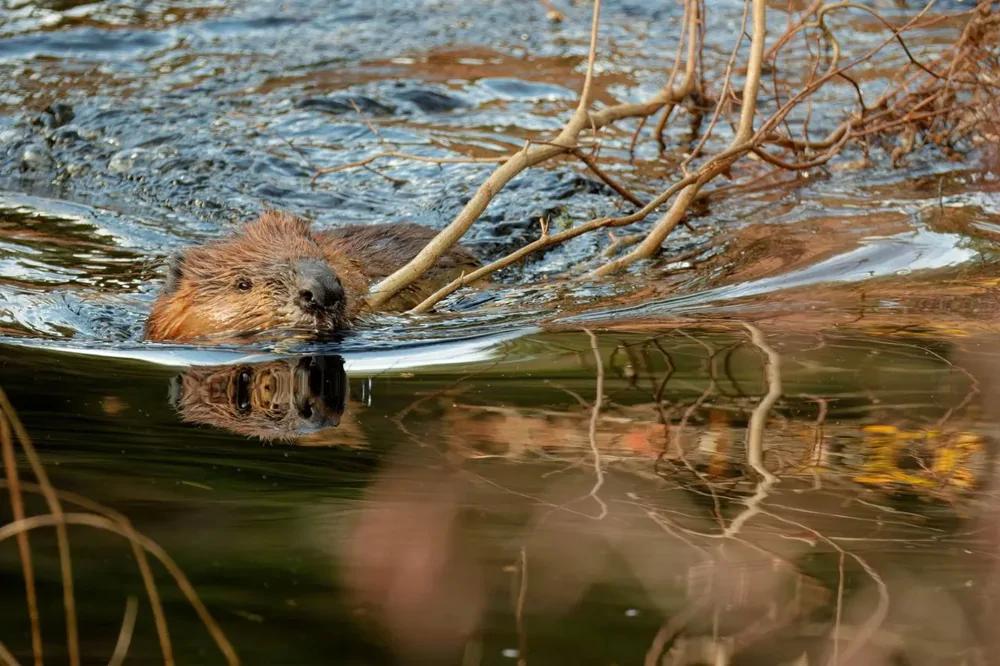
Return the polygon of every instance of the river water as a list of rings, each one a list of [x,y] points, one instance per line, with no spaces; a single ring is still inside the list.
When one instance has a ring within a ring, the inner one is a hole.
[[[996,661],[1000,548],[998,480],[1000,180],[977,153],[958,160],[920,149],[901,166],[855,169],[852,155],[806,181],[709,198],[669,242],[662,257],[611,282],[564,282],[555,277],[591,268],[608,238],[585,235],[450,299],[433,316],[374,316],[343,341],[218,347],[143,344],[141,324],[162,279],[164,256],[191,243],[220,236],[267,205],[309,216],[318,227],[405,219],[439,228],[451,220],[492,166],[383,159],[315,177],[317,172],[395,149],[432,157],[497,157],[558,129],[576,101],[586,50],[589,7],[564,2],[565,21],[549,23],[542,3],[428,2],[0,1],[0,381],[68,512],[118,511],[174,561],[212,618],[200,617],[170,567],[151,564],[170,637],[163,641],[134,552],[122,536],[74,523],[68,531],[82,662],[104,663],[126,645],[129,663],[162,662],[165,644],[179,663],[225,663],[224,643],[246,664],[988,664]],[[504,190],[465,240],[483,258],[495,258],[537,237],[541,216],[561,226],[628,209],[615,193],[567,160],[529,171]],[[672,3],[635,1],[606,6],[596,83],[598,104],[643,99],[661,86],[681,11]],[[22,665],[36,662],[8,467],[0,517],[0,644]],[[29,532],[43,660],[64,663],[70,654],[58,544],[51,526]],[[606,167],[644,197],[656,192],[673,172],[647,139],[630,166],[628,123],[601,138]],[[718,75],[743,3],[709,2],[707,73]],[[841,21],[846,49],[862,49],[878,38],[879,24],[861,16]],[[930,52],[955,34],[955,21],[944,21],[910,46]],[[22,444],[12,438],[22,483],[37,480]],[[834,94],[817,102],[817,132],[841,103]],[[50,512],[32,486],[24,486],[27,515]],[[890,18],[913,15],[906,3],[876,3]],[[678,121],[667,138],[683,144],[687,127]],[[879,87],[877,71],[861,85]]]

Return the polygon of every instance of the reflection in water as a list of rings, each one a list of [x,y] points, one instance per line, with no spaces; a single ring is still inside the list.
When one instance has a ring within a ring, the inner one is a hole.
[[[983,408],[995,397],[984,379],[992,365],[975,341],[942,343],[919,335],[838,333],[808,335],[768,332],[749,324],[714,324],[647,333],[544,334],[512,343],[507,362],[478,366],[458,378],[376,377],[376,400],[353,404],[350,444],[378,449],[381,461],[350,513],[311,514],[303,530],[335,559],[353,622],[382,635],[402,662],[495,663],[497,655],[525,663],[552,663],[593,653],[596,663],[697,664],[951,663],[960,655],[983,664],[972,611],[983,602],[967,582],[990,573],[998,544],[979,534],[978,504],[991,486],[993,458]],[[266,439],[293,439],[302,444],[345,443],[344,431],[322,430],[343,414],[347,385],[339,357],[191,370],[177,381],[181,417]]]
[[[184,421],[215,426],[232,432],[265,440],[286,440],[338,426],[344,412],[348,391],[348,384],[343,359],[338,356],[314,356],[276,360],[253,364],[195,367],[171,380],[170,400]]]

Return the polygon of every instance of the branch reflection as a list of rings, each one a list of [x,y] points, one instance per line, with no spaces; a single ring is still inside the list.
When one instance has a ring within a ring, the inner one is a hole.
[[[359,624],[386,634],[403,662],[477,663],[496,653],[526,663],[550,663],[573,641],[576,655],[584,643],[605,661],[683,664],[929,663],[919,655],[966,655],[973,625],[962,620],[941,624],[934,610],[971,603],[955,591],[967,578],[957,566],[926,570],[902,548],[939,556],[942,538],[966,544],[979,523],[974,504],[991,482],[993,458],[980,416],[994,393],[972,346],[953,349],[927,338],[833,333],[795,335],[737,322],[641,332],[585,331],[535,336],[508,353],[521,366],[498,363],[456,375],[408,373],[351,378],[375,388],[374,399],[348,403],[348,380],[338,357],[320,357],[190,371],[175,381],[174,402],[182,419],[268,440],[371,447],[379,460],[351,512],[330,515],[337,537],[321,544],[337,564]],[[585,619],[615,630],[584,636],[566,624]],[[978,554],[970,565],[993,571],[992,560]]]

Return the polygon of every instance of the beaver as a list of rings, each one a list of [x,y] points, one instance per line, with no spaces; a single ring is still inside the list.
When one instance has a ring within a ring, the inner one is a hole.
[[[231,339],[265,331],[286,330],[331,333],[350,328],[360,311],[370,284],[387,276],[406,264],[436,235],[432,229],[411,223],[353,225],[315,232],[308,221],[284,212],[266,211],[230,237],[189,248],[171,261],[167,280],[150,313],[145,326],[145,339],[157,341],[188,341],[205,337]],[[402,310],[415,306],[443,285],[480,266],[475,256],[467,249],[456,245],[441,257],[431,269],[387,303],[387,310]]]

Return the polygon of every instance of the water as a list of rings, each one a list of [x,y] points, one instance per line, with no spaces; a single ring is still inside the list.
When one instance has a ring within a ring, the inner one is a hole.
[[[495,345],[489,357],[447,366],[350,372],[352,356],[307,356],[178,369],[143,362],[74,356],[62,351],[7,348],[1,356],[9,391],[57,486],[124,511],[181,564],[233,644],[250,663],[314,663],[333,653],[344,663],[403,661],[506,663],[515,650],[529,661],[558,662],[567,654],[584,663],[637,663],[652,649],[735,655],[742,664],[862,654],[867,663],[947,663],[988,653],[996,548],[994,499],[997,359],[991,336],[948,340],[920,333],[888,335],[849,329],[809,334],[771,330],[769,350],[755,347],[751,331],[735,324],[638,332],[538,333]],[[71,532],[86,653],[105,656],[114,642],[126,595],[144,596],[125,543],[76,527]],[[177,591],[159,576],[175,649],[184,661],[208,660],[213,644]],[[26,628],[14,549],[6,546],[5,643],[24,650]],[[42,536],[35,545],[47,599],[45,636],[58,653],[61,614],[51,544]],[[133,641],[133,658],[156,660],[158,650],[149,614],[142,610]],[[756,418],[763,435],[763,461],[776,477],[768,489],[746,461]],[[769,411],[759,405],[779,377],[782,393]]]
[[[555,277],[588,269],[608,238],[585,236],[497,276],[493,285],[457,294],[436,315],[377,316],[336,344],[289,340],[235,348],[144,344],[140,331],[170,252],[223,233],[267,204],[311,217],[319,227],[408,219],[439,228],[452,218],[492,166],[385,159],[315,178],[316,170],[356,162],[390,149],[438,157],[495,157],[560,126],[575,101],[586,51],[587,8],[566,5],[567,21],[550,25],[540,3],[396,2],[44,2],[7,1],[0,13],[0,381],[70,512],[94,512],[93,501],[119,512],[175,561],[236,653],[245,663],[991,664],[996,645],[998,364],[1000,185],[975,154],[958,163],[924,149],[900,169],[854,170],[851,156],[808,181],[708,199],[658,259],[611,282],[564,282]],[[135,611],[127,658],[140,663],[163,660],[151,605],[128,540],[91,526],[71,525],[69,535],[83,663],[107,663]],[[572,162],[559,162],[516,178],[469,233],[469,246],[489,259],[537,237],[539,216],[561,226],[629,208]],[[633,1],[605,7],[602,35],[616,46],[602,61],[596,82],[599,103],[642,98],[658,88],[679,6]],[[66,662],[67,644],[57,544],[53,529],[39,526],[30,535],[45,662]],[[152,564],[177,663],[224,663],[223,653],[168,569]],[[0,544],[0,643],[21,663],[32,663],[32,633],[17,542],[9,530]],[[630,125],[603,134],[602,160],[638,194],[657,192],[671,169],[645,141],[629,167]],[[709,36],[739,20],[741,3],[710,3]],[[849,49],[863,49],[879,37],[867,19],[852,18]],[[910,47],[931,49],[950,35],[947,21]],[[816,106],[816,133],[839,102],[834,93]],[[27,486],[26,514],[47,514],[45,502]],[[36,480],[23,447],[16,448],[21,482]],[[14,518],[5,485],[0,525]],[[687,126],[679,122],[669,140],[682,145]]]

